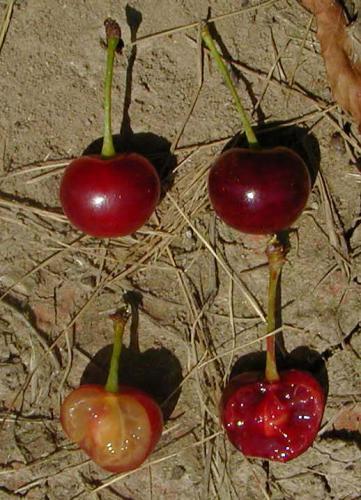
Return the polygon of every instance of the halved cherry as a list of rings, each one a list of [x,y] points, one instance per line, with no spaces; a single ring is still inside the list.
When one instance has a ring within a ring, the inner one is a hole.
[[[163,425],[162,413],[157,403],[148,395],[137,388],[125,386],[118,386],[119,357],[121,352],[122,338],[126,317],[120,314],[113,316],[115,327],[115,337],[112,358],[107,382],[105,387],[94,384],[83,385],[71,392],[64,401],[61,407],[60,420],[65,433],[87,453],[92,460],[104,469],[113,472],[125,472],[139,467],[153,450],[161,436]]]
[[[264,458],[284,462],[294,458],[301,454],[313,443],[319,429],[323,414],[325,403],[324,393],[320,385],[312,375],[306,371],[292,370],[280,372],[278,381],[269,382],[265,379],[263,373],[254,373],[250,376],[242,374],[232,379],[225,391],[221,403],[221,419],[230,441],[247,456]]]

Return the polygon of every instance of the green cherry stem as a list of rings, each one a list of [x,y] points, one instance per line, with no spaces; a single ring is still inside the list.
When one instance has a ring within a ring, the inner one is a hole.
[[[217,49],[208,27],[207,24],[203,24],[201,33],[203,41],[209,50],[217,65],[219,70],[223,76],[226,84],[234,99],[236,107],[239,113],[249,146],[252,149],[259,149],[260,147],[256,136],[245,111],[235,86],[230,75],[230,73],[220,54]]]
[[[104,119],[103,142],[101,155],[104,159],[113,158],[116,154],[114,146],[112,134],[111,117],[111,97],[114,60],[115,52],[121,37],[121,33],[119,25],[115,21],[108,19],[104,22],[105,26],[107,39],[107,53],[106,68],[104,86]]]
[[[285,261],[285,248],[275,235],[269,242],[266,249],[266,254],[268,259],[269,269],[268,311],[267,333],[273,332],[276,328],[276,315],[277,305],[278,287],[283,265]],[[266,338],[266,362],[265,377],[268,382],[274,382],[280,379],[276,362],[276,342],[275,335],[272,335]]]
[[[126,306],[114,314],[109,317],[113,320],[114,336],[114,340],[112,353],[108,375],[107,381],[105,387],[105,391],[116,393],[119,389],[118,375],[119,371],[119,363],[122,347],[122,342],[124,331],[125,326],[129,316],[128,308]]]

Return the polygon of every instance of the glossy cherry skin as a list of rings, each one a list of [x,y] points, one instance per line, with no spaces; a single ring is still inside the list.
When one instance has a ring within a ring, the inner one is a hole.
[[[160,194],[160,179],[153,165],[144,157],[135,153],[124,153],[109,159],[104,159],[100,156],[84,156],[72,161],[66,169],[61,182],[60,191],[60,200],[65,214],[73,225],[85,233],[97,237],[117,237],[131,234],[140,228],[149,218],[153,212],[159,200]]]
[[[222,153],[211,168],[208,180],[208,190],[211,203],[218,216],[227,224],[244,233],[259,234],[268,234],[275,233],[288,228],[294,223],[304,209],[311,190],[311,182],[309,172],[301,157],[290,149],[281,146],[270,149],[255,150],[242,148],[234,148]]]
[[[223,394],[221,405],[221,421],[232,444],[248,457],[257,457],[281,462],[285,462],[297,457],[311,446],[319,430],[325,406],[325,395],[319,383],[310,373],[299,370],[289,370],[280,373],[280,381],[271,383],[265,381],[263,373],[254,372],[244,373],[232,379]]]
[[[163,427],[163,418],[160,408],[152,398],[143,392],[135,388],[122,386],[118,393],[107,392],[102,385],[82,385],[68,395],[61,406],[60,418],[63,429],[72,441],[78,444],[94,462],[107,471],[118,473],[133,470],[140,466],[154,449],[161,435]]]

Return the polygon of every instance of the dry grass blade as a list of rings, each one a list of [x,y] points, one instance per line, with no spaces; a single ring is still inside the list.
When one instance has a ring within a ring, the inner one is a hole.
[[[295,80],[296,74],[300,64],[301,59],[305,46],[309,32],[310,32],[313,20],[313,15],[311,15],[310,18],[309,22],[306,28],[304,36],[303,36],[299,52],[297,58],[295,62],[295,66],[290,79],[289,80],[289,84],[292,89]]]
[[[60,168],[55,168],[47,172],[44,172],[37,175],[26,181],[26,184],[29,185],[37,183],[55,175],[57,175],[64,170],[64,167],[58,167]]]
[[[0,53],[6,37],[6,36],[10,23],[14,7],[16,0],[9,0],[6,8],[0,31]]]
[[[236,347],[236,336],[234,316],[233,293],[233,282],[234,281],[230,280],[229,287],[229,295],[228,299],[229,305],[229,318],[232,337],[232,352],[229,359],[224,375],[223,382],[225,384],[229,377],[233,363],[233,354]]]
[[[188,111],[182,124],[178,131],[176,136],[172,143],[170,151],[172,154],[176,149],[181,137],[190,118],[192,114],[198,100],[203,84],[203,69],[202,46],[202,42],[200,29],[200,25],[199,23],[198,36],[198,84],[197,88],[194,93],[194,95],[190,105]]]
[[[331,247],[333,250],[334,256],[340,268],[348,280],[351,274],[347,243],[346,243],[341,223],[336,210],[329,190],[325,179],[320,169],[316,181],[316,186],[318,187],[324,209],[328,236]]]
[[[214,439],[223,433],[222,431],[218,431],[209,436],[206,437],[194,443],[166,456],[146,462],[137,469],[123,474],[118,475],[106,481],[98,487],[94,488],[91,492],[94,493],[98,492],[127,477],[147,467],[156,465],[169,460],[187,451],[187,450],[201,446],[205,443]]]
[[[253,109],[252,114],[254,114],[260,106],[269,86],[270,81],[275,70],[278,67],[281,60],[288,47],[289,42],[287,42],[280,52],[278,52],[274,62],[271,67],[265,80],[264,79],[263,87],[255,105]]]
[[[133,42],[130,42],[129,45],[137,45],[140,43],[170,35],[188,30],[189,29],[198,27],[200,21],[196,21],[191,23],[176,27],[164,30],[148,35],[139,38]],[[241,8],[231,12],[215,16],[207,20],[209,22],[214,22],[222,20],[238,15],[247,13],[255,10],[264,8],[269,7],[274,4],[278,0],[268,0],[259,4]]]
[[[28,164],[22,167],[18,167],[15,171],[4,175],[0,180],[8,180],[16,177],[25,175],[32,174],[39,172],[56,170],[65,168],[71,160],[69,159],[64,159],[60,160],[54,160],[32,164]]]
[[[20,210],[24,212],[29,212],[55,221],[69,224],[68,219],[62,214],[43,209],[39,209],[39,208],[17,202],[5,200],[4,198],[0,198],[0,206],[17,210]]]
[[[80,317],[90,306],[103,289],[107,281],[108,277],[106,277],[96,288],[89,297],[83,305],[74,316],[70,322],[65,326],[48,348],[46,355],[49,355],[52,351],[60,342],[63,338],[66,332],[75,325],[76,322]],[[41,364],[45,358],[43,355],[38,361],[36,365],[28,375],[25,381],[16,393],[8,407],[8,415],[11,412],[19,397],[25,390],[29,384],[32,378],[39,368],[40,368]],[[6,417],[5,417],[0,428],[0,432],[4,426],[6,422]]]
[[[68,330],[65,331],[65,336],[67,351],[67,364],[63,375],[58,387],[58,392],[59,408],[62,401],[62,390],[71,370],[73,362],[73,353],[72,346],[73,348],[73,343],[72,339],[70,339]]]
[[[284,329],[284,326],[283,326],[258,338],[254,340],[228,350],[221,353],[214,357],[207,360],[200,364],[199,365],[199,369],[203,368],[204,367],[210,363],[212,363],[226,356],[234,354],[234,353],[244,349],[245,348],[256,344],[276,334]]]
[[[39,343],[50,357],[54,367],[56,371],[60,371],[60,364],[56,356],[44,338],[33,325],[29,318],[27,317],[26,313],[19,310],[12,302],[3,300],[2,304],[5,308],[10,309],[12,313],[18,320],[24,324],[28,332],[35,338],[36,338]]]
[[[85,240],[87,237],[86,235],[82,235],[77,238],[70,243],[65,247],[53,253],[38,264],[29,271],[23,275],[9,287],[5,291],[0,297],[1,302],[10,292],[27,278],[36,272],[43,268],[55,259],[59,257],[71,248],[75,244]]]
[[[233,275],[233,274],[224,261],[216,252],[206,239],[197,229],[172,196],[168,192],[166,196],[171,200],[171,201],[177,210],[192,229],[193,231],[202,242],[208,250],[215,258],[219,264],[227,274],[235,283],[240,289],[251,306],[257,314],[261,319],[263,321],[265,321],[265,317],[263,312],[260,307],[257,301],[242,282],[240,279]]]

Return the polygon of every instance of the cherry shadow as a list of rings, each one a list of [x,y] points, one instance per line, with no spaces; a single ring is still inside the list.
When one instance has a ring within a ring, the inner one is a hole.
[[[295,125],[286,125],[282,122],[277,121],[253,127],[261,147],[266,149],[278,146],[288,147],[295,152],[302,158],[309,170],[312,187],[316,180],[320,165],[320,161],[321,157],[319,144],[316,138],[306,127],[302,127]],[[240,132],[233,137],[225,146],[223,151],[236,147],[243,147],[248,148],[248,143],[245,134]]]
[[[253,90],[252,84],[246,77],[243,72],[238,69],[235,63],[239,62],[233,58],[228,50],[214,24],[215,23],[209,23],[208,26],[210,33],[212,37],[216,42],[221,52],[221,54],[225,61],[227,61],[229,70],[230,70],[232,78],[235,80],[236,86],[241,80],[246,88],[246,91],[251,101],[253,106],[255,106],[257,102],[257,98]],[[266,117],[260,106],[258,106],[255,112],[257,116],[257,121],[260,123],[264,122]],[[208,18],[212,16],[209,8],[208,14]]]
[[[321,437],[321,440],[339,440],[351,443],[355,443],[361,451],[361,432],[357,431],[352,431],[345,429],[332,429],[332,430],[324,432]]]
[[[299,346],[289,353],[282,353],[278,349],[276,355],[277,366],[280,371],[294,369],[309,372],[319,383],[323,390],[326,398],[329,390],[329,384],[327,370],[325,361],[318,352],[306,346]],[[247,372],[264,372],[266,364],[266,352],[262,351],[256,351],[245,354],[236,361],[231,370],[230,379]]]
[[[165,421],[169,419],[178,401],[181,392],[180,385],[182,378],[182,368],[178,359],[170,350],[163,347],[159,348],[150,348],[143,352],[140,351],[138,337],[139,307],[141,303],[141,295],[136,292],[127,292],[124,299],[130,303],[132,311],[130,330],[130,341],[128,346],[123,345],[120,358],[119,381],[120,385],[129,385],[142,390],[153,397],[160,406]],[[96,384],[105,385],[107,378],[109,365],[112,352],[112,345],[107,345],[98,352],[87,366],[81,378],[81,384]]]
[[[134,132],[131,125],[130,110],[132,99],[133,77],[133,72],[137,54],[137,45],[133,45],[127,60],[125,91],[123,103],[122,121],[119,133],[113,135],[113,139],[115,148],[118,153],[124,153],[135,152],[145,157],[153,164],[159,175],[161,181],[162,191],[162,197],[172,185],[173,181],[173,171],[176,165],[176,157],[171,151],[171,143],[165,138],[151,132]],[[142,15],[139,11],[127,4],[125,8],[127,21],[130,31],[131,42],[136,41],[138,29],[142,21]],[[83,152],[83,155],[92,155],[101,153],[103,137],[99,137],[87,146]]]

